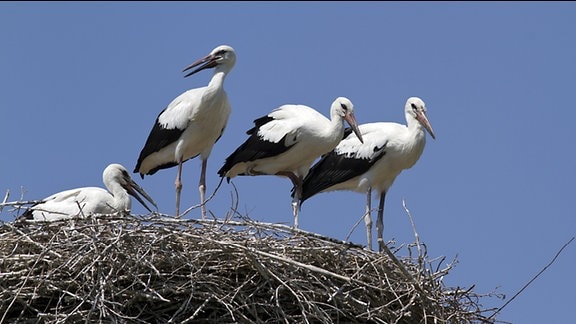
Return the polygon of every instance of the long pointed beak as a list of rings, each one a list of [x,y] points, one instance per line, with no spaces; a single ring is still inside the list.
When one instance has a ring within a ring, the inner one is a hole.
[[[158,208],[156,204],[150,196],[137,184],[131,179],[128,179],[128,183],[126,187],[125,188],[129,194],[136,198],[149,212],[153,211],[148,207],[144,201],[138,194],[139,193],[145,198],[158,210]]]
[[[199,67],[193,70],[184,76],[185,77],[191,76],[192,75],[200,71],[205,69],[214,67],[217,65],[217,61],[219,58],[219,56],[213,55],[210,54],[202,58],[191,64],[183,70],[183,72],[187,71],[196,67],[199,66]]]
[[[364,144],[363,139],[361,133],[360,133],[357,121],[353,112],[345,115],[345,119],[352,129],[362,144],[363,142]]]
[[[416,114],[416,118],[420,123],[427,131],[431,136],[434,140],[435,139],[435,135],[433,130],[427,117],[425,112],[424,111],[420,111]]]

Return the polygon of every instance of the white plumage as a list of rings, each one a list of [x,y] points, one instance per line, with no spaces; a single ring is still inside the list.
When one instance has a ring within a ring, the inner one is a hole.
[[[293,201],[294,227],[298,227],[298,200],[301,184],[314,160],[333,149],[342,138],[344,131],[344,121],[348,122],[359,138],[363,138],[359,132],[352,102],[344,97],[339,97],[332,104],[330,112],[331,119],[328,119],[323,115],[312,108],[302,105],[284,105],[274,110],[265,116],[254,120],[255,126],[246,132],[250,137],[232,153],[226,160],[224,165],[218,172],[221,177],[232,178],[239,175],[275,175],[288,177],[293,183],[296,195]]]
[[[139,193],[156,207],[154,202],[145,191],[132,180],[127,170],[121,164],[110,164],[103,172],[103,181],[108,190],[98,187],[86,187],[67,190],[52,195],[46,198],[29,208],[21,217],[24,219],[35,221],[53,221],[78,217],[85,217],[94,214],[110,214],[118,212],[131,212],[131,200],[129,195],[135,197],[148,211],[152,211],[139,196]]]
[[[202,217],[205,218],[205,178],[207,162],[216,141],[220,138],[227,124],[231,111],[231,106],[224,88],[224,79],[234,66],[236,61],[236,55],[234,49],[226,44],[217,47],[208,55],[200,59],[183,70],[186,71],[198,66],[200,66],[188,73],[185,77],[208,68],[215,68],[214,75],[207,86],[186,91],[172,101],[158,116],[137,161],[134,172],[140,174],[142,178],[146,175],[151,175],[162,169],[178,166],[176,181],[176,216],[179,215],[180,203],[182,163],[199,155],[202,161],[201,173],[199,183]]]
[[[368,248],[372,249],[371,195],[372,191],[380,194],[377,223],[378,241],[381,251],[383,242],[382,236],[383,228],[383,211],[386,193],[398,175],[404,170],[412,167],[418,160],[423,152],[426,140],[425,130],[435,139],[435,135],[427,118],[425,104],[420,98],[412,97],[407,100],[405,107],[405,114],[407,125],[390,122],[380,122],[360,125],[359,129],[363,137],[362,144],[354,134],[347,134],[332,152],[323,156],[321,160],[313,166],[303,182],[302,202],[318,193],[339,190],[350,190],[367,194],[367,202],[365,218],[368,242]]]

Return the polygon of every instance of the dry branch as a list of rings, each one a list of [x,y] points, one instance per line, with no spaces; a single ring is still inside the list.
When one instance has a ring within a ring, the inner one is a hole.
[[[123,217],[106,215],[84,219],[34,224],[17,222],[0,224],[0,323],[124,322],[137,323],[464,323],[495,323],[494,319],[487,319],[480,303],[482,297],[471,289],[446,288],[442,281],[452,266],[444,267],[428,259],[419,245],[416,257],[396,257],[388,246],[386,255],[368,251],[362,247],[303,231],[295,231],[288,226],[254,222],[244,217],[241,221],[197,220],[176,219],[157,215]]]

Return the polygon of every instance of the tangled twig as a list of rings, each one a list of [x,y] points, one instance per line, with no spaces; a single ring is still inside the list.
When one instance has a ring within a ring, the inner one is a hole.
[[[452,289],[444,286],[442,280],[451,268],[451,264],[443,269],[420,252],[416,257],[396,257],[389,248],[387,254],[380,254],[355,245],[303,231],[295,231],[289,226],[257,222],[244,217],[239,220],[190,220],[165,217],[155,214],[137,216],[103,215],[69,221],[27,224],[17,223],[0,223],[0,317],[5,323],[41,321],[47,323],[86,321],[90,322],[183,323],[187,322],[202,323],[214,322],[225,323],[339,323],[493,323],[495,319],[488,319],[479,302],[482,296],[470,289]]]

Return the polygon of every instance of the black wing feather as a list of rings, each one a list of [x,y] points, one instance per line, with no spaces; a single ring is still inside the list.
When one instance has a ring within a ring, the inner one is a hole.
[[[386,154],[385,146],[373,148],[376,153],[371,159],[367,158],[361,159],[345,153],[338,153],[334,150],[324,155],[311,169],[303,181],[301,203],[318,193],[332,186],[349,180],[364,173],[368,170],[381,158]],[[294,196],[294,189],[291,195]]]
[[[36,206],[38,203],[29,207],[22,215],[17,218],[20,220],[32,220],[33,218],[33,212],[32,207]]]
[[[265,116],[264,116],[254,120],[254,127],[253,127],[246,132],[246,134],[250,135],[257,134],[257,133],[261,126],[262,126],[274,120],[274,118],[267,115]]]
[[[265,116],[254,120],[255,126],[246,132],[250,137],[234,151],[230,156],[226,158],[224,165],[217,173],[222,177],[237,163],[247,162],[275,156],[281,154],[289,149],[294,145],[288,146],[285,145],[287,134],[279,142],[275,143],[264,140],[258,135],[258,131],[261,126],[275,119],[269,116]]]
[[[40,200],[42,201],[38,201],[29,206],[27,210],[24,213],[17,217],[16,221],[34,220],[33,211],[33,207],[37,206],[45,202],[45,200]]]
[[[159,151],[163,148],[178,140],[184,131],[185,130],[176,128],[172,129],[168,129],[162,126],[158,121],[159,117],[164,111],[164,109],[158,116],[142,150],[141,151],[137,163],[133,172],[138,174],[142,161],[151,154]],[[176,166],[178,162],[174,162],[165,164],[150,170],[146,175],[151,175],[158,171],[158,170]]]

